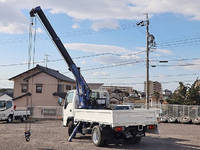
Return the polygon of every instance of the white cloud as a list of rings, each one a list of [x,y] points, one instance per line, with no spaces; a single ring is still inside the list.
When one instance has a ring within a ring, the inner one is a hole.
[[[72,25],[73,30],[74,29],[77,29],[81,27],[76,23]]]
[[[106,72],[102,71],[98,71],[96,72],[92,72],[91,75],[94,76],[98,77],[101,76],[108,76],[110,75]]]
[[[51,13],[64,13],[69,16],[75,19],[80,20],[88,20],[93,21],[92,28],[97,31],[102,28],[110,28],[114,29],[118,27],[117,20],[128,20],[143,19],[145,13],[155,14],[166,13],[170,13],[181,14],[189,18],[189,19],[200,20],[200,0],[117,0],[119,1],[113,0],[83,0],[85,1],[77,0],[72,1],[68,0],[57,0],[59,1],[52,0],[48,0],[39,1],[41,0],[36,0],[32,2],[25,0],[0,0],[0,32],[9,33],[20,33],[26,31],[27,20],[25,16],[22,12],[22,10],[30,10],[33,5],[38,5],[42,6],[42,8],[50,10]],[[107,20],[112,20],[110,22]]]
[[[94,21],[94,23],[92,25],[92,29],[96,31],[100,31],[98,30],[106,28],[109,29],[117,29],[119,26],[118,22],[115,20],[102,20],[98,21]]]
[[[22,33],[26,30],[28,29],[25,24],[27,23],[27,21],[25,17],[22,12],[13,6],[8,4],[7,1],[1,1],[0,4],[0,19],[1,17],[0,24],[0,32],[5,33],[13,34],[14,33]]]
[[[171,50],[163,49],[155,49],[154,52],[156,52],[168,55],[172,55],[172,51]]]
[[[63,45],[66,45],[64,46],[71,50],[76,50],[85,52],[96,53],[115,53],[113,54],[126,53],[131,51],[127,49],[122,47],[110,45],[97,44],[81,43],[68,43]]]
[[[195,60],[193,61],[191,62],[193,63],[189,63],[189,65],[187,66],[183,66],[184,69],[189,70],[200,70],[200,60]],[[185,62],[182,62],[181,65],[186,64]],[[190,64],[191,64],[191,65],[190,65]]]

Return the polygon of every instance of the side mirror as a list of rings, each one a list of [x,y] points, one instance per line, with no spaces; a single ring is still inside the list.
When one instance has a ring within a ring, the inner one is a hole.
[[[59,97],[58,99],[58,103],[61,107],[62,105],[62,101],[63,103],[62,98]]]

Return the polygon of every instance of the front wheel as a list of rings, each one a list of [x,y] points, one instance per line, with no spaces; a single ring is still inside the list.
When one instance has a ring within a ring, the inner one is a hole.
[[[72,122],[74,121],[70,121],[68,124],[68,134],[70,137],[75,127],[74,123]],[[75,133],[74,138],[76,135]]]
[[[103,135],[102,137],[102,132],[99,126],[94,126],[92,130],[92,142],[97,146],[103,146],[104,144]]]
[[[9,123],[13,122],[13,116],[11,115],[9,115],[7,121],[7,123]]]

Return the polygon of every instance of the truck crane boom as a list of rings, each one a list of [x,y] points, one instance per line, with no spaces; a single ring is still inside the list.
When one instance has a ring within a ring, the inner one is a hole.
[[[88,85],[83,77],[80,72],[80,67],[79,69],[73,61],[66,49],[59,37],[57,35],[44,13],[40,6],[34,8],[30,11],[30,15],[31,17],[35,17],[36,14],[40,19],[42,23],[48,32],[50,36],[55,44],[57,48],[65,60],[68,65],[69,69],[73,74],[76,80],[76,86],[79,98],[79,108],[90,108],[90,104],[89,103],[90,99],[90,95],[91,91]],[[80,89],[82,90],[80,93]]]

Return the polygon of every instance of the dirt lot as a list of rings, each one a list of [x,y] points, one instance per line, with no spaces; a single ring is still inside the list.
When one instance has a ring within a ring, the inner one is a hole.
[[[24,131],[25,123],[15,123],[9,124],[1,122],[0,125],[0,150],[29,150],[33,149],[40,150],[71,150],[96,150],[103,149],[101,150],[113,149],[111,150],[120,149],[140,150],[139,149],[146,150],[144,149],[152,150],[156,150],[189,149],[200,149],[200,125],[170,124],[159,124],[160,134],[158,135],[153,135],[149,134],[144,138],[140,144],[130,145],[110,145],[107,147],[100,148],[93,145],[90,139],[90,136],[78,136],[78,139],[74,139],[71,143],[67,142],[67,128],[62,127],[62,121],[40,121],[32,124],[32,132],[31,141],[27,143],[24,138]]]

